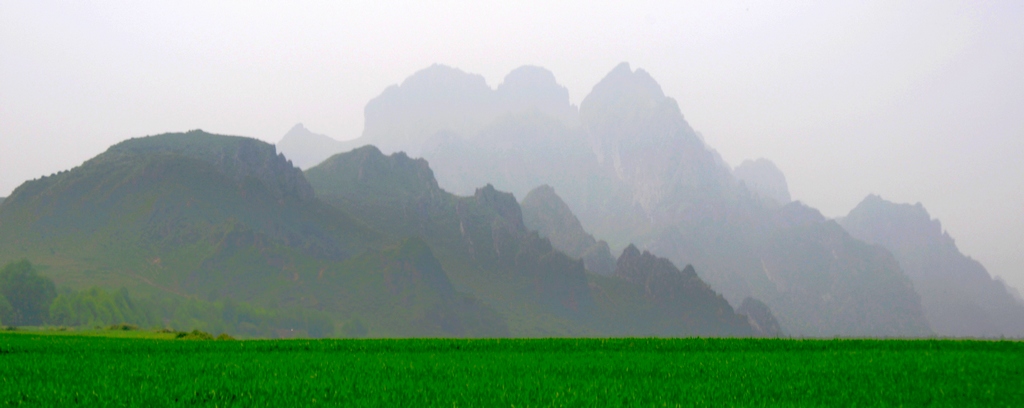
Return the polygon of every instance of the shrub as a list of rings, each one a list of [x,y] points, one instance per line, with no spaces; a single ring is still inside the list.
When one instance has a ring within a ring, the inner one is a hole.
[[[179,332],[175,337],[176,339],[189,340],[213,340],[214,338],[211,334],[196,329],[191,332]]]

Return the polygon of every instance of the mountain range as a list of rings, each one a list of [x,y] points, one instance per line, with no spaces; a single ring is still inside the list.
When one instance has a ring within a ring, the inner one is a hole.
[[[481,77],[437,64],[416,73],[401,84],[389,88],[367,105],[364,135],[347,143],[371,143],[386,151],[402,151],[428,159],[442,189],[469,196],[477,186],[489,184],[523,199],[524,219],[558,249],[583,261],[595,274],[608,274],[610,269],[601,241],[607,243],[609,255],[633,244],[678,265],[692,265],[700,277],[735,306],[750,296],[769,307],[784,333],[802,336],[924,336],[932,333],[913,285],[891,253],[850,236],[840,225],[801,203],[791,201],[784,175],[769,161],[762,159],[731,168],[685,120],[677,104],[647,72],[620,63],[575,107],[550,72],[533,66],[515,70],[495,89],[488,88]],[[509,88],[532,96],[514,104],[500,102]],[[562,205],[544,196],[557,190]]]
[[[922,204],[898,204],[887,201],[876,195],[870,195],[838,222],[855,237],[870,243],[880,245],[892,253],[910,278],[921,297],[925,315],[935,333],[941,336],[970,337],[998,337],[1003,336],[1024,337],[1024,305],[1004,283],[991,277],[986,269],[977,261],[962,254],[951,237],[943,230],[940,221],[932,218]]]
[[[632,252],[619,258],[619,265],[631,265],[631,274],[665,282],[654,295],[637,281],[588,273],[582,261],[562,253],[524,224],[521,207],[512,195],[485,184],[470,196],[456,196],[440,188],[427,161],[398,153],[387,156],[371,145],[332,157],[303,173],[271,145],[249,138],[215,135],[196,130],[126,140],[76,168],[24,183],[0,206],[0,261],[30,258],[43,274],[65,288],[122,287],[137,293],[192,298],[228,298],[267,308],[307,309],[326,314],[339,323],[360,322],[370,336],[440,336],[471,337],[536,336],[757,335],[746,316],[736,314],[726,300],[697,278],[691,267],[680,271],[666,262],[632,265]]]
[[[678,105],[647,72],[622,63],[610,71],[576,107],[549,71],[532,65],[514,70],[493,90],[480,76],[437,64],[420,71],[367,103],[363,136],[342,143],[296,124],[276,147],[251,138],[215,135],[198,130],[129,139],[75,168],[22,184],[0,206],[0,262],[30,258],[43,275],[68,288],[117,287],[154,296],[232,299],[266,309],[304,310],[334,319],[339,332],[374,336],[539,337],[550,336],[859,336],[887,337],[1020,335],[1021,300],[977,263],[961,254],[923,208],[898,206],[871,196],[843,219],[832,220],[790,196],[784,174],[767,159],[749,160],[732,169],[686,121]]]

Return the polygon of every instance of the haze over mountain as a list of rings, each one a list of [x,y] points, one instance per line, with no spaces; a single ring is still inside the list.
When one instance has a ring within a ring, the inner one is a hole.
[[[314,133],[306,128],[300,123],[295,125],[276,145],[277,150],[288,158],[297,167],[304,169],[314,166],[332,155],[345,149],[346,144],[324,135]]]
[[[420,156],[428,144],[441,133],[453,133],[459,135],[473,135],[499,118],[532,113],[538,113],[569,125],[574,125],[577,118],[577,109],[569,103],[568,90],[557,83],[552,73],[540,67],[524,66],[510,72],[496,89],[491,90],[482,76],[469,74],[454,68],[436,64],[411,75],[399,85],[389,87],[366,104],[364,129],[359,142],[376,146],[385,152],[404,151],[414,156]]]
[[[128,299],[127,290],[165,297],[242,302],[271,310],[299,310],[299,320],[275,319],[276,323],[303,328],[302,316],[314,317],[317,335],[486,337],[519,336],[686,336],[691,335],[746,336],[760,333],[688,267],[681,271],[665,260],[630,265],[631,277],[646,276],[660,283],[654,294],[635,279],[607,277],[586,272],[582,260],[565,255],[524,225],[521,208],[513,196],[486,184],[468,197],[458,197],[440,189],[427,162],[399,153],[387,157],[371,145],[332,157],[303,173],[267,143],[248,138],[214,135],[198,130],[132,139],[116,145],[77,168],[23,184],[0,208],[0,263],[29,257],[56,284],[74,289],[122,287],[116,299]],[[74,306],[64,300],[62,321],[76,321]],[[237,307],[217,304],[225,314]],[[248,331],[266,333],[266,327]]]
[[[784,335],[777,321],[771,312],[769,307],[762,302],[752,298],[748,297],[743,300],[736,312],[747,316],[750,323],[754,330],[768,337],[778,337]]]
[[[784,205],[792,202],[784,174],[768,159],[761,158],[756,160],[746,160],[733,170],[734,176],[746,186],[752,192],[758,195],[763,199],[769,199],[780,205]]]
[[[554,247],[571,256],[582,259],[587,269],[592,272],[603,275],[612,275],[615,270],[615,260],[611,255],[608,244],[603,241],[598,241],[591,235],[585,231],[577,218],[550,186],[543,185],[536,188],[526,195],[521,204],[523,212],[524,223],[527,228],[537,231],[541,236],[549,239]]]
[[[922,204],[898,204],[887,201],[876,195],[870,195],[839,222],[852,235],[867,242],[880,245],[893,253],[921,296],[925,314],[933,330],[940,336],[977,337],[998,337],[1003,336],[1024,337],[1024,305],[1001,281],[993,279],[981,263],[961,253],[954,240],[943,228],[938,219],[932,219]]]
[[[546,116],[539,107],[528,114],[499,116],[478,108],[455,120],[437,112],[437,106],[464,106],[480,104],[486,89],[478,77],[456,70],[435,66],[418,73],[398,87],[389,88],[368,107],[366,139],[398,150],[421,151],[436,171],[439,186],[459,193],[484,181],[522,196],[543,183],[552,186],[586,231],[620,249],[633,242],[680,265],[692,264],[703,279],[736,305],[747,296],[761,300],[771,308],[785,332],[796,335],[869,335],[890,336],[930,334],[917,294],[896,261],[884,250],[872,247],[849,236],[841,227],[800,203],[765,203],[761,195],[740,183],[730,168],[685,121],[675,100],[668,98],[651,76],[624,63],[615,67],[579,105],[579,122]],[[535,92],[548,97],[544,106],[570,106],[552,92]],[[779,174],[772,174],[756,188],[779,187]],[[450,85],[457,91],[441,91]],[[383,104],[384,100],[404,103]]]
[[[71,7],[55,2],[2,2],[0,46],[4,118],[0,123],[0,196],[7,196],[24,181],[72,168],[128,137],[197,128],[254,137],[274,144],[296,123],[341,141],[362,135],[366,102],[416,71],[438,62],[481,76],[493,90],[513,68],[526,64],[546,67],[568,90],[570,103],[578,106],[594,85],[621,60],[645,68],[678,103],[689,121],[733,168],[747,158],[768,157],[785,172],[791,195],[830,218],[843,216],[872,191],[899,202],[923,202],[957,239],[957,247],[1015,286],[1024,287],[1024,187],[1024,162],[1017,157],[1024,148],[1024,124],[1015,113],[1024,111],[1024,51],[1024,2],[998,0],[982,2],[933,2],[926,9],[912,3],[872,2],[789,3],[661,2],[572,4],[535,1],[500,3],[455,2],[416,4],[310,2],[302,5],[262,2],[213,7],[193,2],[92,3],[87,7]],[[515,192],[518,200],[537,183]],[[555,185],[567,201],[566,187]],[[463,195],[484,184],[471,184]]]
[[[473,294],[509,317],[510,330],[521,335],[539,336],[558,335],[693,335],[697,334],[738,335],[754,334],[744,316],[736,315],[725,300],[698,280],[687,285],[664,286],[664,293],[671,298],[687,298],[686,302],[664,302],[647,294],[636,282],[586,273],[583,261],[561,253],[546,239],[527,229],[522,210],[512,194],[500,192],[490,185],[477,189],[472,196],[460,197],[442,190],[425,159],[413,159],[401,152],[386,156],[373,146],[366,146],[333,157],[305,173],[321,198],[392,236],[422,236],[430,245],[457,288]],[[647,267],[635,267],[636,273],[653,273]]]

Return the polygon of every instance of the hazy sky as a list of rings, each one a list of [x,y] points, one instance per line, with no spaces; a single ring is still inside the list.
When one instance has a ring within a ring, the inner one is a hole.
[[[387,87],[436,62],[484,75],[493,87],[515,67],[528,64],[550,68],[577,104],[619,61],[647,70],[678,103],[687,119],[733,166],[747,158],[768,157],[786,173],[793,196],[833,216],[842,216],[870,192],[896,202],[922,202],[958,242],[960,249],[1019,288],[1024,283],[1024,2],[895,2],[684,2],[443,2],[258,2],[57,2],[0,0],[0,197],[26,180],[73,167],[127,137],[201,128],[210,132],[250,136],[275,143],[295,122],[342,140],[361,134],[364,104]]]

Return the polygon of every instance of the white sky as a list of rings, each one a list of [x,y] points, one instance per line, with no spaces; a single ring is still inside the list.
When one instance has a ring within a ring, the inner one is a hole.
[[[361,134],[363,105],[386,87],[435,62],[484,75],[493,87],[511,70],[526,63],[551,69],[577,105],[597,81],[622,60],[649,71],[678,102],[689,122],[734,166],[746,158],[768,157],[786,173],[793,196],[833,216],[843,215],[871,192],[897,202],[922,202],[956,240],[961,249],[1019,288],[1024,283],[1024,2],[875,1],[825,2],[573,2],[321,2],[175,2],[0,1],[0,197],[24,181],[72,167],[126,138],[195,128],[276,142],[295,122],[342,140]]]

